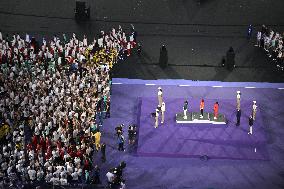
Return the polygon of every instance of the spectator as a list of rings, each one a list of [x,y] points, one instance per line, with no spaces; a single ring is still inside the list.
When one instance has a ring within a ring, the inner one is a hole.
[[[127,39],[121,28],[110,35],[103,32],[98,41],[95,40],[89,44],[86,35],[81,42],[75,34],[69,40],[65,34],[62,41],[56,35],[50,40],[43,38],[41,43],[27,33],[24,39],[18,34],[13,35],[11,39],[3,37],[0,31],[0,90],[2,97],[0,101],[0,114],[8,128],[14,128],[6,134],[6,142],[0,144],[0,156],[1,166],[0,175],[11,175],[15,174],[23,181],[43,181],[57,185],[67,185],[70,181],[78,182],[90,172],[93,149],[91,135],[98,130],[96,116],[100,112],[110,114],[110,92],[111,86],[110,70],[117,61],[119,56],[126,48]],[[96,149],[99,150],[100,137],[96,136]],[[99,124],[103,124],[100,118]]]
[[[272,59],[272,63],[276,64],[276,68],[282,71],[284,71],[284,65],[283,60],[284,62],[283,49],[283,36],[278,33],[279,32],[274,32],[273,30],[269,29],[264,25],[263,25],[260,31],[257,32],[257,42],[256,46],[261,47],[263,47],[270,59],[271,58]]]
[[[98,152],[101,146],[100,143],[100,141],[101,134],[98,129],[94,135],[95,141],[96,152],[97,150]]]

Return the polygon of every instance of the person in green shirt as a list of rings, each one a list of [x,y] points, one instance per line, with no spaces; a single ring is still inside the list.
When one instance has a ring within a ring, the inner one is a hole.
[[[94,134],[97,129],[98,128],[95,120],[94,119],[91,123],[91,126],[90,126],[92,134],[93,132]]]

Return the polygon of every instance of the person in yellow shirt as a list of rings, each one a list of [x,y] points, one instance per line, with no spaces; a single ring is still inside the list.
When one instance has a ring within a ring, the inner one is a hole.
[[[100,133],[98,129],[97,132],[94,134],[93,135],[95,138],[95,143],[96,149],[98,152],[101,146],[100,143],[101,131]]]

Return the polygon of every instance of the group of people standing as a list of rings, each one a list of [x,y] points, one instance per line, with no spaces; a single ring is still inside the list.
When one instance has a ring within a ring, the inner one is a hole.
[[[271,59],[272,57],[273,62],[277,62],[276,63],[277,68],[282,70],[283,72],[284,70],[284,57],[283,38],[283,33],[281,36],[281,33],[277,32],[275,32],[264,25],[262,25],[261,30],[260,29],[257,33],[256,39],[257,38],[256,44],[255,46],[263,48],[267,53],[267,54]]]
[[[118,30],[113,29],[108,33],[101,32],[100,36],[89,43],[85,35],[82,41],[74,34],[69,40],[65,34],[62,39],[56,36],[48,41],[44,38],[40,43],[34,37],[30,38],[27,33],[24,39],[18,34],[4,38],[0,32],[0,115],[0,123],[9,127],[9,131],[3,137],[0,146],[0,177],[8,178],[13,174],[15,179],[23,183],[31,183],[44,182],[56,185],[66,185],[74,183],[99,183],[98,177],[99,173],[98,162],[93,162],[93,154],[101,150],[103,163],[106,161],[105,153],[106,149],[106,143],[101,144],[101,129],[103,125],[103,120],[110,117],[111,77],[111,68],[117,61],[120,54],[130,55],[131,49],[135,44],[134,32],[128,37],[120,26]],[[10,184],[15,184],[10,178]]]
[[[159,124],[159,119],[161,113],[161,124],[163,124],[165,120],[165,116],[166,106],[164,101],[163,100],[163,92],[161,87],[159,87],[158,90],[158,105],[154,113],[153,112],[153,116],[155,119],[155,126],[153,127],[157,128]]]
[[[155,119],[155,126],[153,127],[157,128],[159,124],[159,117],[161,113],[161,124],[163,124],[165,119],[165,111],[166,111],[165,107],[165,103],[163,100],[163,92],[161,87],[159,87],[157,97],[158,95],[158,105],[155,112],[151,114]],[[253,124],[256,118],[257,107],[256,102],[257,101],[253,101],[251,115],[250,113],[249,120],[249,130],[248,134],[251,135],[253,134]],[[241,92],[237,90],[236,103],[236,113],[237,121],[236,126],[240,126],[241,112]],[[218,119],[219,108],[219,104],[217,100],[214,104],[213,109],[214,121]],[[189,107],[189,105],[188,100],[184,101],[183,110],[183,119],[187,120],[188,118],[187,112]],[[200,114],[199,118],[202,119],[204,118],[204,109],[205,103],[204,99],[201,99],[200,104]]]
[[[253,126],[255,119],[256,121],[256,114],[258,105],[257,107],[256,102],[257,101],[253,101],[252,106],[251,113],[249,117],[249,130],[248,134],[251,135],[253,134]],[[241,93],[242,92],[238,91],[237,92],[236,100],[237,104],[236,110],[237,110],[236,114],[237,120],[236,126],[240,126],[241,110]]]
[[[219,103],[217,102],[216,101],[213,107],[214,115],[214,120],[217,120],[218,118],[219,107]],[[204,99],[201,99],[200,106],[200,119],[203,119],[204,117],[204,109],[205,103]],[[186,119],[188,118],[187,115],[188,108],[189,104],[188,106],[188,102],[187,100],[184,102],[183,109],[184,114],[183,119],[187,120]]]

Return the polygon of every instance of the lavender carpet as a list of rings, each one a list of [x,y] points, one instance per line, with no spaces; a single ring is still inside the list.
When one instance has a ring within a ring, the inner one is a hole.
[[[249,189],[253,188],[264,189],[270,188],[276,189],[280,189],[284,188],[284,142],[283,138],[284,132],[284,97],[284,90],[280,90],[267,83],[262,85],[258,84],[261,88],[244,88],[244,86],[250,86],[249,83],[233,83],[207,82],[191,82],[189,87],[182,87],[177,85],[182,84],[175,80],[161,81],[156,81],[156,85],[162,85],[163,91],[168,110],[170,103],[166,101],[171,99],[188,97],[198,99],[197,104],[202,97],[206,99],[205,109],[208,104],[207,99],[219,99],[219,101],[228,100],[232,102],[232,108],[235,107],[236,90],[241,90],[242,94],[242,105],[243,111],[240,129],[247,133],[247,118],[243,116],[248,116],[244,109],[245,101],[257,100],[258,106],[257,119],[262,118],[260,125],[262,126],[265,138],[257,137],[257,140],[251,140],[258,145],[257,153],[261,150],[258,148],[264,145],[269,155],[269,160],[265,161],[256,158],[252,160],[244,159],[240,160],[236,159],[221,159],[213,158],[208,161],[202,161],[198,158],[184,158],[178,157],[170,158],[153,154],[148,155],[139,155],[138,148],[141,140],[146,140],[139,137],[139,141],[138,145],[131,146],[126,143],[126,152],[119,152],[117,149],[114,127],[122,123],[127,124],[143,122],[141,107],[138,102],[139,97],[156,99],[157,86],[148,86],[144,84],[153,82],[146,81],[136,84],[130,80],[126,79],[120,82],[124,84],[113,85],[112,92],[111,117],[110,119],[105,120],[101,141],[107,143],[107,163],[102,163],[100,159],[100,154],[95,154],[94,159],[94,163],[99,165],[101,169],[102,181],[106,183],[105,175],[110,168],[118,165],[121,160],[125,161],[127,165],[124,175],[125,176],[127,188],[136,189],[183,189],[187,188],[196,189]],[[218,137],[221,132],[213,136],[211,130],[219,129],[221,125],[215,125],[210,131],[203,133],[203,129],[206,130],[206,126],[195,131],[190,135],[190,144],[196,142],[204,144],[209,143],[215,146],[214,149],[210,147],[208,151],[217,151],[217,148],[224,150],[219,144],[227,144],[226,153],[231,153],[230,149],[237,145],[241,146],[250,141],[236,141],[238,135],[235,131],[227,135],[228,140],[224,142]],[[235,118],[232,111],[232,118],[224,132],[226,134],[228,129],[234,128]],[[214,88],[210,85],[221,85],[227,87],[219,88]],[[149,141],[154,136],[159,134],[153,133],[147,137]],[[162,133],[164,129],[160,127],[155,132]],[[154,144],[158,145],[162,148],[163,144],[158,141]],[[143,133],[143,125],[140,125],[139,130]],[[253,137],[258,135],[256,127]],[[196,144],[193,150],[198,151],[198,147]],[[220,112],[224,108],[221,103]],[[202,84],[202,86],[191,86],[196,84],[197,85]],[[180,143],[179,148],[182,148],[182,143]],[[167,115],[167,123],[170,116]],[[275,87],[283,87],[283,84],[278,86]],[[188,127],[179,125],[181,128]],[[254,143],[251,148],[254,150]]]
[[[185,99],[183,98],[170,98],[164,99],[167,110],[165,116],[165,123],[154,129],[154,119],[149,115],[154,110],[157,103],[157,98],[141,98],[141,114],[139,128],[138,155],[149,156],[178,157],[200,157],[206,155],[210,158],[227,159],[249,159],[268,160],[269,157],[265,147],[266,138],[264,132],[261,111],[257,112],[257,118],[254,124],[254,132],[252,136],[248,134],[248,117],[251,111],[251,102],[249,101],[242,100],[242,110],[241,125],[238,127],[235,126],[235,112],[236,104],[235,100],[230,100],[222,99],[218,100],[219,104],[219,112],[223,114],[228,118],[228,125],[196,124],[177,124],[175,121],[175,114],[182,111],[182,106]],[[190,111],[199,111],[199,99],[187,98],[189,101],[189,105]],[[205,99],[205,111],[212,111],[214,102],[216,102],[216,99]]]

